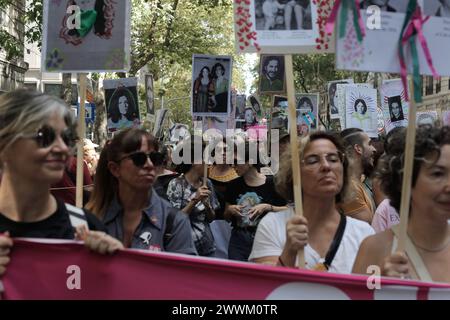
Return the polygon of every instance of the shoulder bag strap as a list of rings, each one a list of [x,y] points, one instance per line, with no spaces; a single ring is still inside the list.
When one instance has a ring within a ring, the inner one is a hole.
[[[332,242],[328,251],[325,258],[324,265],[326,266],[327,270],[329,269],[334,258],[336,254],[341,242],[345,231],[347,220],[346,216],[340,212],[340,222]]]

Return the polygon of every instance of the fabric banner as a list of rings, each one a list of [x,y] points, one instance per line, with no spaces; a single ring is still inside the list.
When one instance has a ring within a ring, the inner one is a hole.
[[[126,299],[179,300],[235,300],[352,299],[450,299],[450,285],[438,284],[430,284],[422,282],[381,278],[380,289],[371,290],[367,287],[371,279],[364,276],[341,275],[305,270],[301,270],[216,259],[133,250],[125,250],[111,256],[102,255],[90,252],[82,244],[70,241],[31,241],[20,239],[15,239],[7,272],[2,279],[4,287],[3,299]]]

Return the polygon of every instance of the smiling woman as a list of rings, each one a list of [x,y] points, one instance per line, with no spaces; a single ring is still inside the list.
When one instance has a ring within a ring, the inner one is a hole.
[[[450,283],[450,269],[446,266],[450,264],[450,201],[450,127],[436,128],[426,125],[418,128],[416,135],[412,179],[411,202],[407,232],[407,241],[406,252],[396,252],[398,231],[396,226],[374,236],[369,237],[362,243],[353,269],[354,273],[364,274],[368,272],[368,266],[377,265],[381,268],[382,275],[393,277],[418,279],[425,281],[445,282]],[[382,188],[390,200],[390,204],[399,212],[400,208],[404,150],[388,154],[381,162],[380,174]],[[405,134],[399,137],[398,145],[405,145]]]
[[[101,253],[112,252],[123,247],[120,243],[102,232],[94,231],[86,231],[86,227],[97,230],[104,230],[103,226],[92,214],[65,204],[50,194],[50,185],[57,182],[62,178],[69,153],[76,141],[75,129],[69,108],[59,99],[29,90],[19,90],[4,94],[0,98],[0,165],[3,171],[2,180],[0,186],[0,275],[5,271],[5,267],[9,260],[9,249],[12,245],[12,240],[8,237],[30,237],[41,238],[74,239],[76,235],[80,240],[84,240],[88,247]],[[77,228],[76,234],[73,228]]]

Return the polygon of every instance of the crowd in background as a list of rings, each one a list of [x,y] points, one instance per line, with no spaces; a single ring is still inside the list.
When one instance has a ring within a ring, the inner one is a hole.
[[[73,147],[78,140],[74,120],[62,101],[36,92],[19,90],[2,95],[0,99],[0,160],[2,172],[0,187],[0,275],[7,271],[14,237],[33,237],[83,240],[90,249],[103,254],[126,248],[135,248],[228,259],[288,267],[296,267],[297,251],[304,248],[306,268],[345,274],[355,273],[366,274],[370,265],[379,265],[384,276],[450,282],[450,226],[450,129],[446,127],[420,126],[416,134],[408,237],[426,268],[419,268],[407,253],[396,251],[404,160],[406,130],[402,128],[393,129],[383,140],[372,139],[362,130],[353,128],[338,132],[317,131],[300,138],[298,147],[302,180],[303,217],[295,215],[292,161],[288,135],[280,136],[279,171],[271,175],[259,153],[251,153],[252,148],[259,147],[261,142],[249,140],[228,144],[226,140],[216,141],[212,163],[207,164],[207,179],[204,178],[205,166],[191,139],[185,140],[173,149],[157,140],[144,129],[123,129],[102,147],[99,157],[93,142],[84,138],[84,209],[75,208],[76,162]],[[175,155],[184,160],[174,166]],[[232,154],[232,164],[222,163]]]

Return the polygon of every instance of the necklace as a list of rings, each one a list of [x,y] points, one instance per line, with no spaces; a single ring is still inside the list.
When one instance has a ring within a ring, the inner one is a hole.
[[[436,249],[431,249],[425,248],[417,244],[409,234],[408,235],[408,236],[413,244],[418,248],[423,250],[423,251],[435,253],[440,252],[447,248],[449,246],[450,242],[450,240],[448,241],[442,246]]]

